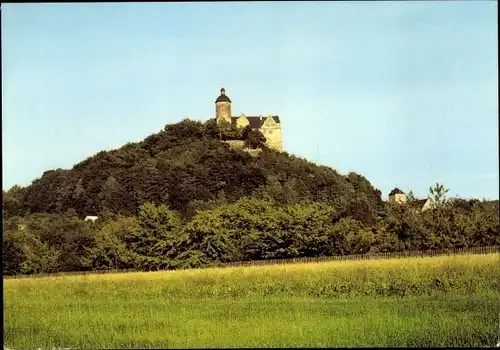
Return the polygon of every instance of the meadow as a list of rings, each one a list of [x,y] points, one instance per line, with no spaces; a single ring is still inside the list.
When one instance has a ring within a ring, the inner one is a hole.
[[[383,260],[340,261],[287,265],[132,273],[4,279],[4,344],[11,349],[43,348],[129,348],[286,347],[493,346],[497,341],[500,311],[500,255],[493,254],[461,255]]]

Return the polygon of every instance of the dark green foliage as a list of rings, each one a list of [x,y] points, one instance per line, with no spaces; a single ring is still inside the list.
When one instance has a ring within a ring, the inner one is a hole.
[[[183,223],[180,214],[163,205],[142,204],[137,217],[124,217],[107,212],[94,223],[84,222],[70,212],[62,214],[35,214],[8,218],[4,225],[3,242],[4,272],[8,274],[87,270],[124,269],[150,270],[184,268],[236,261],[357,254],[372,252],[385,252],[500,245],[497,206],[487,202],[457,200],[448,202],[436,209],[418,213],[408,205],[388,204],[386,216],[378,219],[370,228],[349,217],[338,218],[338,214],[332,205],[319,202],[301,202],[287,205],[271,199],[243,198],[234,203],[228,203],[220,197],[218,204],[211,207],[204,202],[198,202],[191,218]]]
[[[321,234],[322,227],[330,221],[331,210],[325,205],[318,203],[283,206],[276,203],[262,200],[243,198],[234,204],[213,210],[200,212],[183,228],[181,237],[183,249],[201,252],[200,261],[204,263],[260,259],[284,258],[304,256],[312,252],[318,255],[321,251],[311,251],[307,244]]]
[[[380,191],[374,188],[365,177],[353,172],[344,177],[332,168],[317,165],[284,152],[279,153],[262,146],[263,136],[247,128],[239,130],[229,124],[217,125],[213,119],[205,123],[185,120],[172,125],[138,143],[130,143],[116,150],[100,152],[77,164],[70,170],[59,169],[45,172],[41,178],[24,188],[16,186],[4,193],[4,218],[3,241],[4,273],[9,274],[132,268],[142,270],[170,269],[244,260],[305,257],[413,250],[500,245],[498,201],[491,202],[459,199],[445,200],[446,189],[438,184],[431,190],[437,208],[421,212],[411,205],[390,204],[382,201]],[[234,150],[220,140],[245,140],[249,146],[264,148],[259,156],[253,157],[241,150]],[[81,220],[87,215],[98,215],[99,219],[94,223]]]
[[[136,260],[133,250],[128,247],[126,242],[127,238],[133,235],[139,230],[139,226],[135,218],[119,217],[112,219],[98,219],[102,222],[97,222],[95,227],[93,244],[88,249],[89,259],[89,263],[94,270],[103,270],[114,269],[112,270],[134,268]]]
[[[365,228],[359,221],[349,218],[344,218],[328,228],[327,232],[326,255],[338,255],[361,254],[367,253],[372,249],[375,238],[372,230]]]
[[[3,212],[4,218],[7,218],[15,216],[22,216],[25,214],[24,205],[24,201],[26,190],[27,189],[16,185],[11,188],[7,192],[3,191]]]
[[[209,121],[209,131],[208,135],[214,137],[222,141],[233,140],[242,140],[242,130],[231,124],[225,121],[222,121],[218,124],[213,121]],[[216,133],[214,135],[213,131],[214,129]]]
[[[446,202],[447,198],[446,197],[446,193],[450,190],[445,188],[442,184],[436,183],[433,188],[432,185],[429,189],[430,196],[433,203],[438,206],[443,204]]]
[[[499,214],[495,205],[485,201],[454,199],[440,204],[436,209],[420,212],[408,205],[388,204],[387,217],[384,218],[384,225],[379,225],[378,229],[382,232],[394,234],[399,241],[399,250],[415,250],[496,245],[500,245]]]
[[[18,229],[5,232],[3,236],[3,270],[5,275],[26,274],[47,273],[61,271],[60,265],[58,263],[61,254],[60,251],[43,242],[35,235],[23,228]]]
[[[138,217],[138,227],[134,229],[128,230],[127,234],[124,239],[127,248],[132,252],[136,268],[146,270],[166,269],[171,266],[170,261],[175,253],[174,245],[175,245],[180,224],[180,218],[178,214],[172,211],[164,205],[156,206],[151,203],[146,203],[141,205]]]
[[[166,204],[174,210],[179,211],[184,218],[192,215],[192,203],[216,201],[223,196],[230,204],[244,196],[251,197],[255,195],[265,198],[271,198],[281,203],[296,203],[300,199],[326,202],[334,205],[337,211],[343,215],[362,221],[366,225],[372,225],[381,204],[380,192],[374,189],[364,177],[353,173],[345,177],[330,168],[316,165],[300,158],[266,149],[259,157],[253,158],[245,152],[231,149],[219,140],[245,140],[251,148],[262,147],[265,139],[260,132],[247,129],[239,130],[227,123],[219,125],[212,119],[204,123],[185,119],[180,123],[167,125],[164,130],[137,143],[130,143],[116,150],[100,152],[77,164],[70,170],[49,171],[26,188],[13,188],[6,193],[4,207],[6,217],[27,213],[63,213],[72,207],[81,219],[87,215],[99,215],[106,211],[127,216],[137,215],[139,206],[144,203]]]
[[[258,130],[253,130],[250,126],[246,126],[242,131],[242,139],[244,140],[247,147],[253,149],[260,148],[264,148],[266,147],[266,143],[267,141],[263,134]]]
[[[92,246],[93,240],[90,224],[79,219],[73,211],[62,214],[51,214],[39,213],[26,216],[22,219],[16,217],[6,220],[3,233],[4,253],[4,261],[10,271],[17,273],[30,273],[64,271],[79,271],[92,269],[88,264],[87,248]]]

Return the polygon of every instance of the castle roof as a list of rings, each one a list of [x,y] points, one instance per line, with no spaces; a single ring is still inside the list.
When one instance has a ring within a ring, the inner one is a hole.
[[[225,95],[225,89],[223,88],[219,91],[221,91],[221,95],[216,99],[215,103],[223,102],[227,102],[231,103],[231,101],[227,95]]]
[[[394,188],[389,194],[389,196],[392,196],[396,194],[404,194],[404,192],[403,192],[398,188]]]
[[[261,116],[245,116],[247,120],[248,119],[250,127],[253,129],[260,129],[265,121],[267,117]],[[232,118],[231,116],[231,124],[234,126],[238,125],[237,124],[237,119],[241,118],[238,116],[233,116]],[[280,122],[279,116],[272,116],[273,120],[277,123],[281,123]]]

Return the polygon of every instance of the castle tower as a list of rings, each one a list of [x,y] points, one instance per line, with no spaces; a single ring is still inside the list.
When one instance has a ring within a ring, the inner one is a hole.
[[[215,102],[216,106],[216,120],[217,122],[221,122],[223,120],[229,123],[231,123],[231,100],[225,94],[225,89],[223,88],[219,91],[221,91],[221,95],[219,96]]]

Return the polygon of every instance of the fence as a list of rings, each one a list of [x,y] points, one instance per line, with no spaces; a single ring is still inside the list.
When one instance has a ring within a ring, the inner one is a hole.
[[[483,247],[474,247],[427,250],[392,252],[359,254],[349,255],[310,257],[283,259],[274,259],[232,262],[224,263],[214,263],[199,267],[200,269],[211,268],[221,268],[234,267],[276,265],[323,262],[343,260],[358,260],[381,259],[391,259],[413,257],[422,257],[465,254],[484,254],[498,252],[500,255],[500,246],[487,246]],[[125,270],[105,270],[83,271],[69,272],[49,273],[29,275],[24,275],[4,276],[4,278],[29,278],[51,276],[79,275],[92,274],[121,273],[140,271],[136,269],[127,269]]]
[[[448,249],[426,250],[411,251],[372,253],[348,255],[330,256],[310,257],[286,259],[280,259],[258,260],[213,264],[202,267],[205,268],[211,268],[215,267],[222,268],[226,267],[249,266],[276,265],[303,263],[323,262],[343,260],[358,260],[381,259],[391,259],[411,257],[423,257],[445,255],[474,254],[484,254],[496,252],[500,252],[500,246],[487,246],[483,247],[454,248]]]

